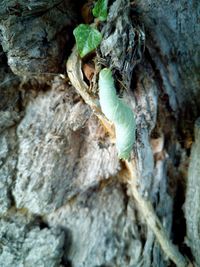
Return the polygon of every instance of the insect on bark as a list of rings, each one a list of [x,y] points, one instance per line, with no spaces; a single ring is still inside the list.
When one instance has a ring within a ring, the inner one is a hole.
[[[116,146],[118,153],[118,157],[121,159],[128,159],[129,157],[135,141],[135,133],[136,125],[134,115],[130,107],[121,99],[117,96],[116,91],[114,84],[114,78],[113,80],[111,69],[105,68],[100,71],[99,78],[99,91],[100,105],[103,113],[110,121],[114,123],[116,135]]]

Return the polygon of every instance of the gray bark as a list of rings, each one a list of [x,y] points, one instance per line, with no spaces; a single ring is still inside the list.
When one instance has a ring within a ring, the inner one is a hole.
[[[125,181],[124,165],[118,160],[115,145],[89,107],[81,98],[63,76],[58,75],[52,80],[45,73],[57,73],[63,67],[66,47],[69,52],[74,41],[68,30],[78,18],[71,1],[60,1],[17,1],[3,1],[0,5],[0,34],[1,38],[0,81],[0,231],[1,240],[0,266],[56,266],[91,267],[104,266],[115,267],[119,266],[128,267],[173,266],[160,247],[152,231],[147,225],[135,202]],[[196,266],[200,266],[199,257],[199,210],[198,171],[198,136],[193,147],[188,178],[187,171],[193,134],[193,123],[199,115],[199,60],[200,56],[199,39],[200,29],[198,21],[200,5],[198,0],[190,1],[135,1],[129,6],[127,1],[116,0],[110,8],[109,18],[103,27],[104,40],[101,45],[101,55],[114,70],[115,78],[120,72],[122,81],[128,90],[124,92],[124,98],[132,107],[136,115],[137,135],[133,153],[137,160],[137,169],[140,174],[136,182],[141,196],[152,203],[158,216],[171,239]],[[185,218],[182,208],[186,197]],[[188,240],[186,245],[184,239]]]
[[[200,134],[199,130],[200,124],[200,120],[198,119],[195,124],[195,141],[192,147],[191,158],[188,173],[187,187],[185,207],[185,214],[187,221],[187,240],[186,240],[189,247],[191,247],[192,252],[195,258],[197,266],[199,266],[200,264],[199,252],[200,242],[200,231],[199,233],[200,217],[199,207],[200,199],[200,194],[199,181],[200,177],[199,173],[200,169],[199,157],[200,143]]]
[[[65,55],[65,49],[69,40],[69,28],[75,22],[74,3],[68,0],[63,1],[59,0],[49,1],[29,1],[29,2],[22,0],[16,2],[12,0],[10,1],[1,1],[0,8],[0,18],[1,44],[4,51],[7,55],[8,62],[11,69],[15,74],[20,75],[37,74],[46,72],[50,73],[54,72],[55,73],[59,72]]]

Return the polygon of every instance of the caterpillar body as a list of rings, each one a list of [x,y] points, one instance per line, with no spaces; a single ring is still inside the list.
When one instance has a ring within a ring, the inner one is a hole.
[[[118,157],[121,159],[128,159],[132,150],[135,139],[135,133],[136,125],[134,115],[130,107],[124,103],[122,99],[117,96],[116,91],[114,84],[114,78],[113,80],[111,69],[105,68],[100,71],[99,78],[99,96],[101,109],[104,114],[110,121],[114,123],[116,135],[116,146],[118,153]]]

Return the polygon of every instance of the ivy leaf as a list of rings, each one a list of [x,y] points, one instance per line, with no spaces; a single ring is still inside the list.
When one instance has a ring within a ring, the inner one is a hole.
[[[81,24],[75,28],[73,32],[73,33],[75,37],[78,51],[81,57],[83,57],[89,53],[97,48],[100,43],[102,39],[102,37],[101,33],[97,30],[88,25],[82,24]]]
[[[100,21],[105,21],[107,18],[107,14],[108,0],[98,0],[95,5],[92,11],[93,15],[95,16],[93,17],[97,17]]]

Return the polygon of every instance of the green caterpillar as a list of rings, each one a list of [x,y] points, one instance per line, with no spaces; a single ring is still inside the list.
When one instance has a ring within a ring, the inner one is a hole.
[[[109,120],[114,123],[115,127],[116,135],[116,145],[118,153],[118,157],[121,159],[128,159],[132,150],[135,139],[135,133],[136,125],[134,115],[131,109],[117,96],[113,78],[111,70],[107,68],[105,68],[100,71],[99,78],[99,92],[100,104],[102,111]]]

